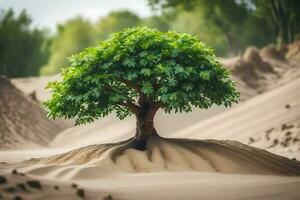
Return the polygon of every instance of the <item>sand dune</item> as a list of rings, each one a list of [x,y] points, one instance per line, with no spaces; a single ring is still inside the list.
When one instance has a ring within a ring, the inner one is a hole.
[[[57,80],[60,80],[61,77],[59,75],[55,75],[53,76],[47,76],[23,78],[16,78],[11,80],[14,85],[26,95],[35,94],[38,101],[42,102],[48,99],[50,96],[51,95],[49,91],[45,89],[45,88],[48,83],[49,82]]]
[[[255,97],[231,109],[230,111],[221,113],[218,115],[209,119],[199,122],[188,128],[175,132],[171,137],[203,138],[207,139],[211,138],[218,139],[232,139],[253,145],[290,157],[298,156],[296,157],[299,158],[300,152],[300,137],[299,133],[300,105],[300,95],[299,91],[300,87],[300,79],[298,79],[281,87]],[[281,144],[281,138],[285,139],[287,137],[291,138],[285,144]],[[280,128],[283,126],[286,126],[290,128]]]
[[[222,63],[231,70],[233,78],[236,79],[239,88],[241,92],[241,99],[248,99],[252,95],[253,97],[253,92],[260,93],[276,88],[296,79],[300,78],[300,68],[299,64],[300,60],[300,41],[291,44],[286,46],[279,50],[272,46],[267,46],[259,50],[259,49],[253,47],[249,47],[241,57],[228,59],[221,59]],[[252,92],[249,94],[250,90]]]
[[[218,172],[236,174],[266,174],[289,175],[300,175],[300,162],[272,154],[260,149],[255,148],[232,141],[203,140],[173,139],[162,138],[158,136],[151,136],[148,140],[145,150],[139,150],[133,145],[134,140],[129,140],[117,143],[112,143],[86,146],[61,154],[41,159],[36,159],[24,162],[30,166],[20,169],[24,172],[37,175],[49,176],[50,178],[63,179],[86,179],[101,178],[103,173],[138,173],[182,171]]]
[[[22,92],[15,88],[10,82],[10,81],[0,76],[0,138],[1,136],[0,144],[0,148],[35,147],[42,145],[47,145],[54,137],[58,133],[67,127],[63,124],[55,121],[51,121],[47,119],[45,111],[41,108],[39,104],[31,100],[24,96]]]
[[[123,149],[124,151],[118,151],[122,145],[118,144],[95,145],[84,147],[65,153],[41,159],[36,159],[14,165],[0,164],[0,170],[5,173],[2,177],[8,182],[0,185],[0,194],[7,199],[18,196],[27,199],[43,199],[47,200],[64,199],[87,199],[92,200],[101,199],[105,200],[118,199],[130,200],[135,199],[145,199],[149,200],[156,199],[200,199],[206,200],[217,199],[221,200],[228,199],[247,199],[252,200],[262,199],[266,200],[281,199],[297,200],[300,196],[299,188],[300,184],[300,177],[277,176],[281,175],[300,175],[300,162],[271,154],[263,150],[251,147],[231,141],[172,139],[165,139],[154,135],[148,142],[146,152],[133,149]],[[34,181],[41,188],[33,188],[27,181]],[[12,174],[8,171],[14,167],[18,167],[18,172]]]

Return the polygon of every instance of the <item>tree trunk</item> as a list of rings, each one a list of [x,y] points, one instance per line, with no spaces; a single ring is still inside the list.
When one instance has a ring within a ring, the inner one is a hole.
[[[141,145],[146,145],[147,140],[149,137],[149,136],[157,134],[156,130],[155,130],[153,122],[155,113],[156,113],[157,109],[150,107],[146,108],[145,108],[144,112],[143,112],[139,115],[135,116],[137,117],[136,129],[135,140]]]
[[[233,54],[234,56],[238,55],[238,47],[236,39],[230,34],[226,33],[225,33],[228,43],[229,50],[229,54]]]
[[[147,140],[150,135],[156,134],[156,131],[153,124],[153,120],[150,120],[146,118],[139,118],[138,120],[137,118],[137,123],[135,139],[142,142]]]
[[[291,42],[292,41],[290,29],[289,22],[288,18],[287,13],[284,8],[283,2],[280,0],[270,0],[271,10],[273,18],[274,24],[275,33],[277,38],[277,42],[280,48],[283,44],[287,44]]]

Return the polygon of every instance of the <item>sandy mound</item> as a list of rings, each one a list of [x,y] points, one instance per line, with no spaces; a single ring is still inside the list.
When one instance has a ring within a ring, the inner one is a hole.
[[[1,139],[0,142],[0,148],[13,148],[29,146],[31,147],[35,146],[44,145],[48,144],[54,137],[58,133],[66,127],[62,124],[58,122],[48,120],[44,111],[36,102],[30,100],[24,96],[22,92],[15,88],[10,82],[10,81],[0,76],[0,135]]]
[[[139,148],[132,139],[117,143],[113,143],[98,145],[92,145],[84,147],[65,153],[42,159],[36,159],[24,162],[30,166],[21,169],[25,172],[30,174],[47,176],[52,178],[71,179],[79,179],[100,178],[105,173],[113,173],[158,172],[187,171],[210,172],[216,172],[236,174],[266,174],[289,175],[300,175],[300,162],[289,159],[269,153],[266,151],[231,141],[201,140],[175,139],[170,139],[162,138],[157,135],[149,138],[144,151]]]
[[[300,77],[299,63],[300,61],[300,41],[294,43],[284,47],[282,49],[278,50],[271,45],[266,46],[260,50],[253,47],[249,47],[242,56],[237,58],[231,59],[221,59],[221,62],[231,70],[233,78],[238,82],[238,87],[241,92],[241,98],[246,99],[251,96],[254,92],[261,93],[285,84]],[[250,96],[246,91],[251,91]]]
[[[278,126],[275,126],[265,131],[255,135],[253,137],[249,137],[249,139],[248,144],[254,146],[268,150],[274,153],[290,157],[291,158],[296,158],[300,160],[300,121],[288,124],[284,123]]]
[[[230,111],[224,112],[216,116],[206,120],[200,121],[189,128],[183,129],[171,135],[174,137],[180,137],[208,139],[231,139],[250,144],[292,158],[300,159],[300,130],[299,126],[300,112],[300,94],[299,90],[300,86],[300,79],[291,82],[283,86],[257,96],[247,101],[232,108]]]
[[[60,76],[59,75],[56,75],[52,76],[44,76],[38,77],[20,78],[16,78],[11,80],[12,83],[19,89],[28,96],[33,94],[35,95],[37,100],[41,102],[42,102],[48,99],[50,96],[51,95],[49,91],[45,89],[45,88],[48,83],[49,82],[57,80],[60,80]]]
[[[255,48],[247,48],[242,58],[237,61],[232,68],[232,73],[237,77],[242,80],[245,84],[251,88],[263,90],[265,88],[260,88],[262,84],[261,81],[266,79],[270,76],[274,76],[278,75],[271,64],[263,60],[261,56],[259,54],[259,50]]]

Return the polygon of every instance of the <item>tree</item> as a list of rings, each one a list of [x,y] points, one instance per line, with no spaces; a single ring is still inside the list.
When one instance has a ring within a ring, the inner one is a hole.
[[[115,32],[123,30],[125,28],[129,28],[137,26],[140,22],[140,19],[136,14],[129,11],[123,10],[125,11],[115,11],[111,12],[105,17],[99,20],[99,21],[96,25],[97,38],[103,40],[108,38],[110,34],[114,33]]]
[[[239,45],[238,41],[236,37],[237,33],[241,26],[249,16],[249,11],[244,1],[239,1],[239,3],[235,0],[226,0],[228,1],[220,0],[148,0],[150,6],[156,9],[160,9],[175,8],[175,9],[182,8],[189,11],[197,9],[202,13],[202,15],[206,21],[213,24],[214,26],[219,28],[226,37],[228,44],[230,53],[237,54],[239,49]]]
[[[96,41],[97,40],[103,40],[108,38],[111,33],[122,30],[122,29],[132,27],[137,25],[140,21],[139,17],[133,13],[128,11],[120,11],[116,12],[111,12],[105,17],[99,20],[96,24],[92,24],[88,21],[80,17],[77,17],[68,21],[64,24],[58,26],[58,31],[57,35],[53,39],[50,51],[52,52],[47,64],[41,69],[41,75],[50,75],[59,73],[61,70],[61,68],[67,65],[66,57],[79,52]]]
[[[47,42],[46,35],[45,31],[35,28],[31,28],[31,19],[24,10],[17,16],[15,16],[14,11],[10,9],[4,12],[4,10],[1,17],[0,15],[0,73],[10,77],[34,76],[38,75],[40,67],[45,64],[47,60],[49,55]]]
[[[165,19],[161,16],[152,16],[150,17],[144,18],[142,19],[140,24],[142,25],[140,26],[145,26],[149,28],[155,28],[161,31],[167,32],[166,31],[170,30],[170,28],[169,24],[166,19]]]
[[[174,30],[178,32],[190,33],[196,36],[202,41],[204,41],[204,42],[215,50],[215,54],[219,56],[227,56],[228,50],[228,45],[226,37],[220,29],[208,21],[203,17],[203,13],[198,8],[192,11],[184,11],[184,10],[176,12],[177,16],[174,17],[172,21],[170,21],[170,24],[171,30]]]
[[[132,28],[113,34],[109,40],[101,42],[98,46],[89,48],[80,53],[69,58],[70,66],[64,69],[62,74],[63,80],[49,83],[48,87],[52,92],[51,98],[44,103],[50,118],[64,117],[69,118],[75,118],[77,124],[88,123],[105,116],[114,111],[121,120],[132,114],[136,115],[137,125],[135,138],[131,141],[136,148],[143,149],[149,136],[157,133],[152,122],[157,111],[160,107],[164,112],[169,113],[173,110],[177,112],[190,112],[193,105],[204,110],[215,104],[228,106],[238,101],[238,93],[235,88],[235,83],[229,79],[229,73],[216,59],[213,51],[195,37],[188,34],[179,34],[175,32],[161,32],[155,29],[141,28]]]
[[[61,71],[61,67],[67,64],[66,58],[72,54],[80,52],[83,48],[92,44],[95,40],[95,35],[94,28],[91,23],[85,20],[80,17],[75,18],[68,21],[63,25],[59,25],[57,35],[53,39],[50,50],[51,55],[46,65],[42,67],[41,72],[42,75],[51,75],[59,73]]]
[[[272,25],[277,42],[280,46],[283,44],[287,44],[293,42],[296,34],[299,34],[300,30],[300,1],[296,0],[285,0],[287,1],[281,0],[249,0],[255,7],[256,12],[261,18],[265,18],[267,22]]]

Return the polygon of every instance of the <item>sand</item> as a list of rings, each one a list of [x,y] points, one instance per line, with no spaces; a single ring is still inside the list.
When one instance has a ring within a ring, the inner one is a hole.
[[[41,159],[31,159],[24,162],[5,164],[0,164],[0,170],[9,183],[0,185],[0,194],[6,198],[13,197],[17,195],[27,199],[83,199],[77,195],[81,188],[84,192],[85,199],[150,199],[257,199],[299,199],[300,176],[292,176],[300,174],[300,162],[283,157],[233,141],[207,140],[167,139],[154,136],[148,140],[147,151],[141,151],[129,148],[121,152],[117,150],[123,145],[118,144],[92,145],[59,154],[52,152],[55,156],[49,156],[48,152],[40,153]],[[35,189],[28,187],[27,180],[38,180],[43,189]],[[17,174],[10,173],[13,168],[19,169]],[[20,184],[26,184],[26,190],[20,189]],[[12,192],[8,189],[15,188]],[[58,190],[53,187],[59,186]],[[79,186],[74,187],[73,183]]]
[[[292,158],[296,158],[300,159],[300,137],[299,133],[300,105],[300,95],[299,91],[300,87],[300,78],[278,88],[257,96],[244,103],[237,106],[228,111],[206,120],[201,121],[188,128],[180,130],[172,134],[173,137],[182,137],[202,139],[231,139],[240,141],[244,143],[249,144],[266,149],[269,151]],[[287,138],[291,138],[285,142],[284,142]],[[226,121],[226,123],[221,122]]]
[[[51,140],[60,132],[64,129],[68,127],[64,123],[60,123],[60,121],[50,121],[46,116],[46,112],[41,108],[40,104],[32,100],[27,97],[19,90],[7,79],[0,76],[0,145],[0,149],[9,149],[33,147],[39,147],[44,145],[48,145]]]
[[[92,200],[122,200],[120,199],[137,200],[143,199],[147,200],[158,199],[175,200],[179,199],[202,200],[239,200],[243,199],[252,200],[296,200],[300,198],[300,194],[299,190],[300,184],[300,179],[295,177],[256,175],[240,175],[192,172],[160,172],[162,173],[122,174],[113,174],[105,175],[101,178],[92,180],[78,180],[71,182],[43,179],[39,177],[42,188],[41,190],[28,187],[26,183],[27,180],[36,180],[36,178],[28,175],[24,176],[7,174],[8,184],[0,185],[0,189],[1,195],[8,199],[17,195],[29,200],[35,200],[39,199],[54,200],[62,199],[67,200],[77,200],[84,199],[77,195],[78,188],[84,190],[85,194],[85,199]],[[4,189],[12,186],[17,188],[17,192],[4,192]],[[26,185],[27,191],[23,191],[15,186],[21,183]],[[77,189],[71,185],[76,182]],[[59,186],[59,189],[54,189],[54,186]]]
[[[157,135],[149,138],[146,146],[146,150],[140,150],[131,145],[132,140],[122,142],[87,146],[64,153],[45,158],[26,161],[18,167],[22,172],[37,175],[49,176],[50,178],[61,179],[83,179],[88,178],[90,179],[101,178],[103,173],[142,173],[184,171],[217,172],[235,174],[263,174],[286,175],[300,175],[300,162],[272,154],[266,151],[249,146],[233,141],[208,140],[172,139],[162,138]]]

